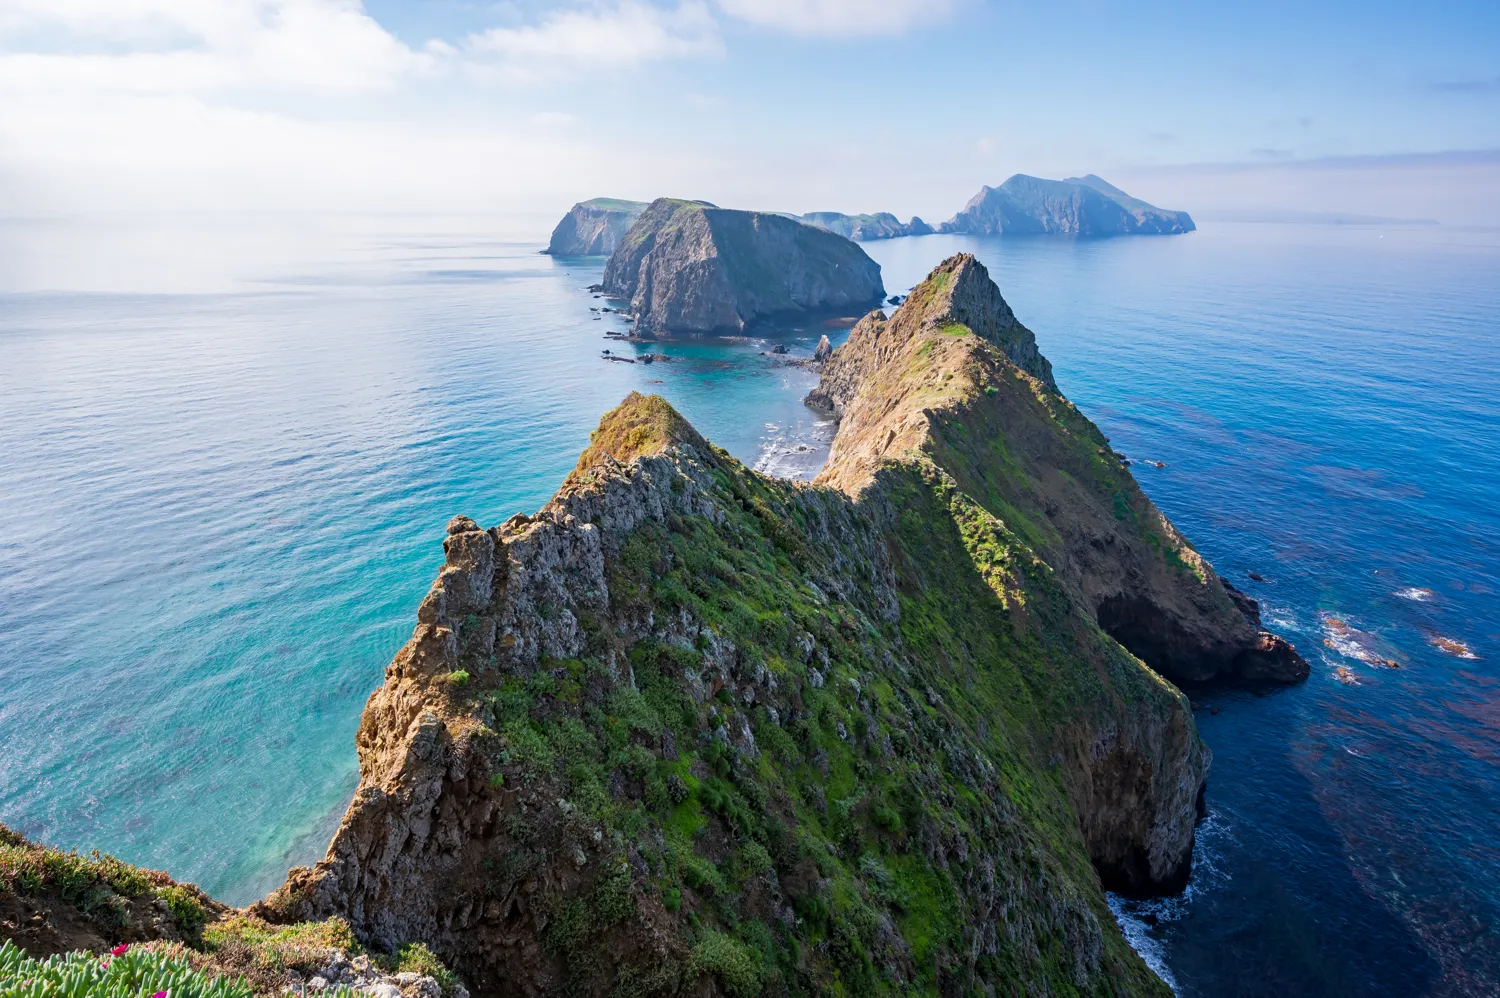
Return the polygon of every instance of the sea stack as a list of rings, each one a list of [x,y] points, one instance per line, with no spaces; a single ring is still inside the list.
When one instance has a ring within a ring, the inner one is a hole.
[[[1194,231],[1196,227],[1187,212],[1163,210],[1129,195],[1095,175],[1056,181],[1016,174],[998,187],[984,186],[953,219],[940,225],[940,232],[979,235],[1063,235],[1079,237],[1180,234]]]
[[[858,246],[842,236],[774,214],[718,208],[705,202],[663,198],[653,202],[628,231],[606,265],[603,282],[604,293],[629,300],[638,335],[733,335],[763,320],[854,310],[854,315],[879,302],[884,293],[879,266]]]
[[[554,229],[548,247],[543,253],[561,257],[584,256],[606,256],[612,253],[625,233],[647,207],[647,203],[609,198],[595,198],[574,205]]]
[[[712,445],[663,399],[633,394],[605,417],[558,494],[540,510],[486,529],[462,516],[448,524],[445,565],[417,613],[417,627],[368,703],[357,738],[362,780],[323,861],[294,871],[262,909],[284,919],[343,916],[363,941],[386,949],[421,940],[455,968],[478,995],[850,992],[1170,994],[1125,941],[1105,902],[1104,888],[1140,894],[1183,888],[1209,759],[1184,696],[1161,675],[1201,656],[1215,674],[1264,675],[1257,632],[1207,565],[1142,494],[1097,429],[1055,389],[1047,362],[974,258],[960,255],[938,267],[891,318],[871,312],[827,363],[819,399],[841,417],[829,464],[812,486],[761,476]]]

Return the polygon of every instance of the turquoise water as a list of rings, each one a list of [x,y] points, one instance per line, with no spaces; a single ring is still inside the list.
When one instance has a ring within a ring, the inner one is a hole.
[[[105,849],[195,880],[229,901],[251,900],[279,882],[289,864],[317,858],[357,779],[352,735],[364,700],[412,626],[415,608],[440,562],[442,525],[460,511],[489,524],[546,501],[602,414],[631,389],[662,392],[711,438],[763,469],[806,476],[821,462],[830,429],[800,405],[811,375],[776,363],[762,341],[665,347],[675,360],[650,366],[602,361],[603,331],[618,326],[587,291],[601,265],[537,255],[550,220],[394,218],[0,222],[0,819],[56,844]],[[1191,691],[1215,759],[1195,881],[1183,899],[1114,905],[1137,946],[1186,994],[1464,994],[1500,992],[1500,674],[1500,457],[1500,232],[1222,224],[1182,238],[1081,242],[930,237],[866,244],[894,293],[957,248],[978,252],[1054,364],[1061,387],[1133,458],[1142,485],[1224,574],[1265,602],[1267,616],[1314,664],[1308,684],[1279,692]],[[821,328],[785,334],[794,355],[806,355]]]

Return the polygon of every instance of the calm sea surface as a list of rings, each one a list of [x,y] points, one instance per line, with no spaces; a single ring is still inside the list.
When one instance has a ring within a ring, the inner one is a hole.
[[[660,346],[674,360],[648,366],[603,360],[614,318],[589,292],[603,261],[556,261],[535,252],[552,219],[418,219],[398,217],[0,221],[0,820],[57,845],[103,849],[193,880],[233,903],[274,888],[289,865],[317,859],[358,778],[352,739],[362,704],[412,627],[416,607],[441,561],[442,524],[458,512],[491,524],[549,499],[603,413],[632,389],[665,394],[710,438],[769,472],[808,477],[823,461],[831,428],[800,405],[813,376],[776,362],[765,340]],[[1262,600],[1267,619],[1314,664],[1307,684],[1273,693],[1190,691],[1215,758],[1193,884],[1182,899],[1112,903],[1131,940],[1184,995],[1500,995],[1500,232],[1221,224],[1184,237],[1086,242],[925,237],[864,245],[897,293],[957,249],[977,252],[1054,364],[1060,385],[1132,459],[1143,487],[1227,577]],[[792,357],[808,355],[822,327],[785,333]]]

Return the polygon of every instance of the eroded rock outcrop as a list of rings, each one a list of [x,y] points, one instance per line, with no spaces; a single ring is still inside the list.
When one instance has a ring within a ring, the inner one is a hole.
[[[609,198],[595,198],[574,205],[553,230],[546,253],[557,256],[606,256],[612,253],[630,227],[647,208],[648,203]]]
[[[979,235],[1037,235],[1044,234],[1092,237],[1138,234],[1179,234],[1194,231],[1196,227],[1187,212],[1163,210],[1129,195],[1095,175],[1057,181],[1016,174],[998,187],[984,186],[953,218],[939,226],[940,232]]]
[[[884,293],[878,265],[849,239],[775,214],[721,209],[705,203],[662,198],[655,201],[633,225],[607,263],[602,286],[607,294],[629,300],[639,335],[738,334],[759,320],[810,313],[861,310],[878,303]]]
[[[418,626],[367,705],[358,736],[362,782],[322,862],[296,871],[264,908],[293,919],[343,915],[373,945],[426,942],[480,994],[770,994],[888,987],[954,993],[1167,994],[1122,938],[1104,903],[1102,886],[1144,894],[1183,886],[1208,762],[1183,695],[1109,635],[1104,603],[1143,601],[1169,649],[1163,668],[1190,654],[1232,664],[1262,639],[1208,567],[1141,494],[1096,429],[1053,388],[1050,367],[975,260],[960,256],[939,267],[890,320],[872,312],[827,362],[821,396],[842,415],[829,466],[812,486],[761,477],[708,443],[661,399],[633,395],[605,418],[558,495],[537,513],[486,529],[462,516],[448,525],[447,562],[420,610]]]

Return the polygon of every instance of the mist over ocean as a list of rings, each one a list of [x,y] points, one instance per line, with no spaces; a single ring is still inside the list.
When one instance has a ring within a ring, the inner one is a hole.
[[[768,339],[655,345],[667,364],[607,362],[600,351],[645,352],[603,337],[622,325],[588,291],[603,263],[542,257],[537,219],[340,218],[6,220],[0,231],[0,820],[54,845],[106,851],[198,883],[227,902],[246,903],[278,885],[289,865],[317,860],[358,779],[353,740],[362,705],[415,622],[415,610],[442,560],[443,523],[462,512],[488,526],[548,500],[604,413],[631,390],[662,393],[710,439],[762,470],[805,478],[816,472],[834,428],[800,403],[817,376],[769,355]],[[1129,456],[1142,487],[1224,576],[1262,601],[1264,615],[1314,666],[1307,684],[1273,692],[1189,691],[1214,759],[1193,882],[1185,898],[1113,904],[1133,942],[1183,994],[1394,995],[1500,993],[1500,454],[1500,232],[1462,229],[1219,223],[1184,237],[1083,241],[932,236],[863,244],[898,294],[953,251],[976,252],[1053,364],[1060,387]],[[824,331],[838,343],[849,327],[815,325],[776,336],[804,358]]]

